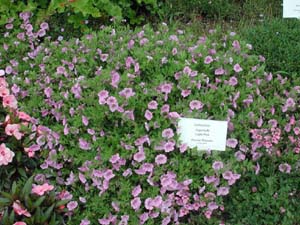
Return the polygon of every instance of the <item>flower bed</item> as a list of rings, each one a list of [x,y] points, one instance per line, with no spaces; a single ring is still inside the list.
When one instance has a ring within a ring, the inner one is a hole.
[[[212,30],[207,36],[195,37],[187,31],[171,29],[163,23],[156,31],[147,26],[132,32],[126,28],[103,27],[99,32],[68,41],[56,40],[46,37],[47,24],[43,23],[37,31],[32,31],[28,14],[22,14],[21,29],[8,30],[5,36],[2,50],[3,74],[9,79],[15,94],[19,99],[22,110],[39,119],[41,123],[57,133],[57,144],[49,146],[50,152],[41,153],[42,162],[39,176],[45,173],[47,182],[64,189],[59,199],[68,200],[66,217],[69,224],[214,224],[240,220],[230,214],[225,203],[238,199],[242,195],[245,199],[250,198],[251,192],[242,189],[248,185],[248,179],[261,179],[260,174],[269,174],[274,180],[297,176],[299,159],[298,120],[298,86],[292,86],[290,80],[264,71],[263,57],[251,55],[252,45],[244,43],[234,32],[224,35]],[[179,117],[187,117],[228,121],[228,133],[227,148],[225,152],[199,152],[195,149],[190,149],[178,140],[177,123]],[[288,213],[281,213],[277,219],[295,222],[297,218],[294,208],[297,202],[290,203],[282,202],[268,212],[272,213],[281,207],[295,217],[290,217]],[[288,182],[287,186],[280,187],[284,191],[283,196],[290,194],[295,187],[294,197],[299,194],[295,183]],[[268,173],[268,162],[272,162],[273,173]],[[43,145],[45,140],[38,137],[36,145]]]

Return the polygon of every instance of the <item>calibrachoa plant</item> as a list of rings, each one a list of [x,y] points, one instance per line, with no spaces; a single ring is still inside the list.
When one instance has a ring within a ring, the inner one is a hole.
[[[259,167],[262,160],[272,158],[278,174],[296,174],[296,166],[299,155],[297,105],[299,87],[293,87],[285,78],[264,71],[264,57],[251,55],[252,46],[241,41],[236,33],[222,34],[212,29],[206,36],[196,37],[187,31],[171,29],[164,23],[155,31],[148,26],[132,31],[127,28],[101,27],[98,33],[89,34],[79,39],[64,41],[62,35],[57,41],[45,36],[49,26],[43,22],[35,32],[29,20],[30,13],[21,13],[21,28],[7,29],[1,48],[2,74],[8,78],[24,111],[28,112],[54,131],[56,144],[49,146],[50,151],[41,156],[44,160],[39,171],[40,178],[45,174],[64,190],[59,195],[60,200],[69,200],[67,217],[70,224],[223,224],[230,219],[225,202],[236,185],[242,187],[243,176],[259,177],[264,168]],[[178,141],[178,121],[180,117],[222,120],[228,121],[228,133],[227,148],[225,152],[206,151],[199,152]],[[45,137],[37,140],[37,145],[46,143]],[[283,212],[280,217],[286,218]]]

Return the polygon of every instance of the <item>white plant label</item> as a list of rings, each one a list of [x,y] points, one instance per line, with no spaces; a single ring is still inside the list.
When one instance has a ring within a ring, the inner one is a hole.
[[[300,0],[283,0],[283,18],[300,18]]]
[[[180,118],[178,123],[179,129],[179,138],[181,142],[187,144],[191,148],[197,147],[198,150],[212,150],[225,151],[226,147],[227,131],[228,121],[205,120],[189,118]]]

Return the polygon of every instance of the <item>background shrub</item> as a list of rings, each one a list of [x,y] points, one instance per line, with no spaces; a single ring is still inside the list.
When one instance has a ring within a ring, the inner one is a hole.
[[[255,53],[259,55],[263,55],[266,59],[266,63],[268,71],[284,71],[288,73],[299,73],[300,71],[299,56],[300,58],[300,44],[299,40],[300,30],[300,21],[293,19],[276,19],[272,20],[268,20],[259,25],[250,28],[246,26],[243,31],[243,35],[246,40],[253,44],[254,49]]]

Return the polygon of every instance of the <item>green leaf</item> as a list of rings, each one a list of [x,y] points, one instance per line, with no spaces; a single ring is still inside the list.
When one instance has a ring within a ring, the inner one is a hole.
[[[15,195],[17,191],[17,187],[16,182],[13,182],[12,187],[12,193],[11,191],[12,195]]]
[[[15,214],[13,210],[12,211],[9,217],[9,219],[10,223],[13,224],[15,218]]]
[[[70,201],[66,199],[67,200],[62,200],[57,202],[55,205],[55,207],[58,207],[64,205]]]
[[[3,206],[10,205],[11,201],[10,199],[6,198],[0,198],[0,206]]]
[[[32,188],[33,176],[29,178],[26,182],[23,188],[21,193],[22,193],[23,196],[29,195],[31,191]]]
[[[38,200],[33,203],[33,207],[36,208],[40,206],[44,200],[45,200],[46,196],[41,196],[43,197],[38,198]]]
[[[41,221],[43,223],[45,223],[49,218],[50,217],[55,205],[54,203],[51,207],[49,207],[43,215],[43,217]]]

